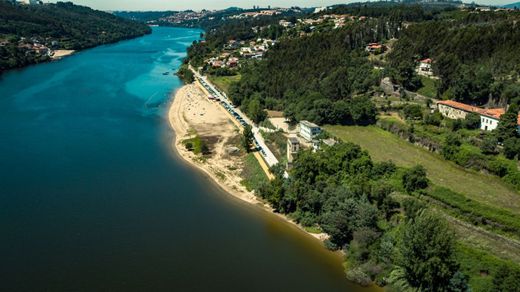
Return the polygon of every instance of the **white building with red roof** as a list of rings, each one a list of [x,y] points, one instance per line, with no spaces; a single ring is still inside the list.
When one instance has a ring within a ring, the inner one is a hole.
[[[432,63],[432,59],[428,58],[427,58],[419,61],[419,64],[416,71],[420,75],[428,76],[432,76],[433,74]]]
[[[490,131],[494,130],[497,128],[500,121],[500,117],[507,111],[503,108],[495,108],[487,109],[469,105],[451,100],[446,100],[437,102],[437,107],[440,113],[444,116],[451,119],[465,119],[468,113],[476,113],[480,115],[481,123],[481,130]],[[517,122],[520,130],[520,116],[519,114]]]

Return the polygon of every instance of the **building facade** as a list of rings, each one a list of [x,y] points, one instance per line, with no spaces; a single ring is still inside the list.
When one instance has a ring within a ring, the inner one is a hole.
[[[321,128],[317,125],[308,121],[301,121],[300,124],[300,136],[304,138],[306,140],[310,142],[315,139],[315,137],[321,133]]]
[[[298,138],[294,137],[289,137],[287,143],[287,169],[291,169],[296,154],[299,152],[300,148],[300,144]]]
[[[477,113],[480,117],[480,129],[486,131],[492,131],[496,129],[500,121],[500,117],[507,111],[503,108],[495,108],[487,109],[481,108],[450,100],[437,102],[437,107],[440,113],[444,116],[451,119],[465,119],[468,113]],[[518,122],[520,131],[520,116],[519,114]]]

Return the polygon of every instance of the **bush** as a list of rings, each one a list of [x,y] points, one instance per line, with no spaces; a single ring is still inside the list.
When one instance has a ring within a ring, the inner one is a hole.
[[[471,146],[465,145],[459,148],[459,151],[456,152],[452,158],[454,162],[466,168],[472,168],[477,170],[481,170],[485,168],[487,161],[486,157],[482,154],[478,148]]]
[[[372,281],[368,275],[359,267],[354,267],[356,268],[351,268],[347,269],[346,274],[347,279],[356,283],[357,283],[362,286],[369,286],[372,282]]]
[[[464,128],[469,129],[479,129],[481,125],[481,122],[480,115],[475,113],[471,113],[467,114],[465,119],[463,122],[463,124]]]
[[[423,114],[423,110],[421,106],[417,104],[407,104],[403,110],[404,115],[406,119],[415,120],[419,120],[422,118]]]
[[[489,161],[486,166],[486,169],[492,173],[500,177],[504,177],[505,176],[509,173],[513,171],[515,171],[515,163],[509,160],[502,158],[497,158]]]
[[[410,169],[406,170],[402,177],[402,183],[405,190],[409,193],[411,193],[417,190],[424,189],[428,187],[428,180],[426,175],[426,171],[423,166],[418,165]]]
[[[461,143],[460,139],[457,134],[451,133],[446,136],[443,147],[442,148],[442,154],[445,159],[449,160],[453,160],[456,155],[458,152],[461,145]]]
[[[423,120],[426,125],[440,126],[443,120],[443,116],[442,115],[439,111],[435,111],[434,113],[428,113],[424,116],[424,120]]]
[[[497,154],[498,152],[497,146],[498,144],[498,139],[493,135],[486,135],[483,140],[480,146],[481,151],[485,154]]]
[[[504,146],[503,151],[505,156],[509,159],[515,159],[515,157],[519,156],[520,152],[520,138],[509,138],[504,141]]]

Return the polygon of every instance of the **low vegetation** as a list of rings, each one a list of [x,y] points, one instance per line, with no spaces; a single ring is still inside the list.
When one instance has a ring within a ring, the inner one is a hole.
[[[248,153],[244,159],[244,167],[243,171],[241,175],[244,179],[241,183],[250,191],[259,189],[261,185],[268,184],[268,179],[264,171],[261,167],[258,161],[254,155],[254,153]]]
[[[200,154],[204,155],[209,153],[209,149],[207,144],[200,136],[196,135],[192,138],[186,139],[182,141],[183,145],[185,146],[187,150],[191,151],[195,154]]]
[[[231,84],[235,83],[240,81],[242,75],[238,74],[237,75],[227,76],[215,76],[211,75],[209,76],[209,80],[224,92],[224,93],[229,94],[229,91]]]
[[[520,196],[516,190],[506,184],[498,177],[467,170],[443,159],[441,155],[431,152],[426,149],[414,145],[389,132],[374,126],[365,127],[353,126],[326,126],[326,130],[345,141],[358,143],[367,150],[375,161],[393,161],[397,166],[410,167],[420,163],[426,170],[429,178],[434,184],[443,186],[487,206],[495,206],[516,213],[520,212]]]

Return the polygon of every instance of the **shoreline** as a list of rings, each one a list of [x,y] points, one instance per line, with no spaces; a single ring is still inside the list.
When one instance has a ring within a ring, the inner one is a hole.
[[[51,60],[54,61],[59,60],[65,57],[73,55],[75,52],[76,54],[76,50],[55,50],[53,56],[52,54]]]
[[[308,236],[323,243],[329,236],[324,233],[311,233],[285,215],[274,212],[271,206],[257,198],[254,193],[246,190],[245,187],[240,188],[235,185],[229,183],[228,179],[223,179],[218,175],[216,167],[209,158],[206,162],[201,162],[200,157],[190,151],[188,151],[182,143],[183,139],[192,136],[189,131],[193,129],[194,124],[185,116],[185,111],[190,109],[186,99],[193,98],[193,90],[197,90],[201,93],[201,97],[205,100],[204,106],[212,105],[217,108],[225,119],[228,119],[220,105],[207,100],[203,92],[193,84],[186,84],[171,94],[171,99],[168,110],[168,120],[170,127],[174,132],[174,138],[171,146],[173,151],[180,157],[182,161],[204,173],[214,184],[228,195],[232,197],[257,207],[281,219],[285,222],[295,227]],[[243,179],[238,176],[232,179]]]

